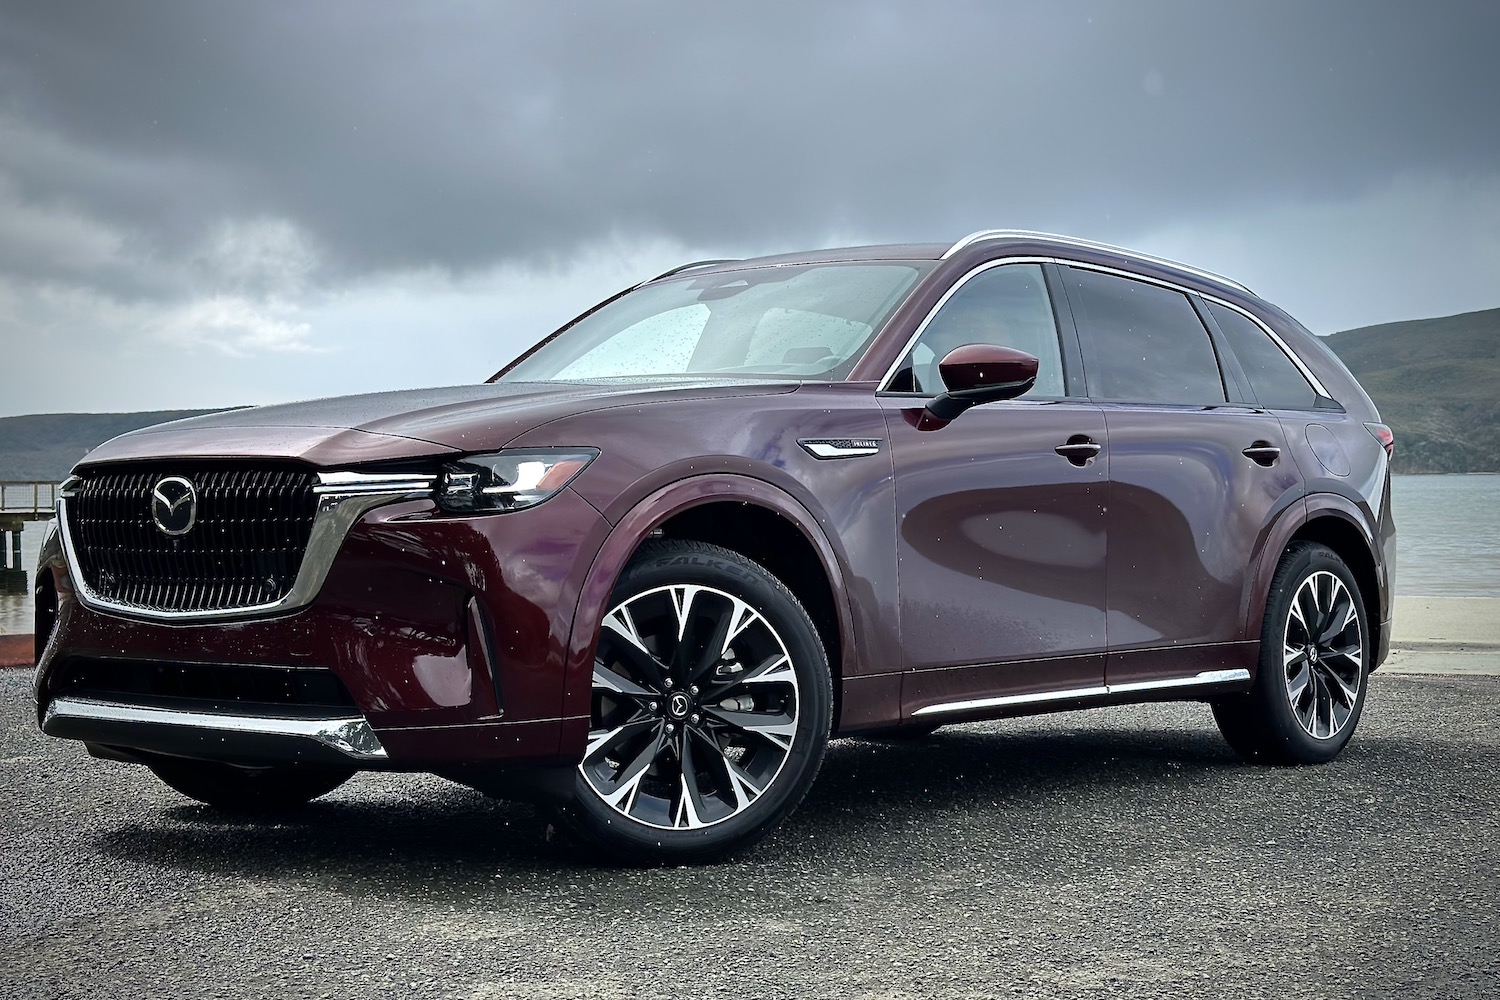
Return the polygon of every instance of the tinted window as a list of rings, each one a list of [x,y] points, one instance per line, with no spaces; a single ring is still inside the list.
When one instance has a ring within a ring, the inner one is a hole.
[[[1064,268],[1070,299],[1079,316],[1079,323],[1093,349],[1086,366],[1091,395],[1113,400],[1193,404],[1221,403],[1227,399],[1212,342],[1187,297],[1176,291],[1113,275],[1078,269]]]
[[[1210,303],[1209,309],[1250,381],[1253,391],[1262,406],[1275,409],[1308,409],[1315,405],[1316,393],[1290,359],[1274,341],[1251,320],[1233,309]]]
[[[1010,347],[1039,358],[1038,380],[1027,396],[1055,397],[1065,395],[1057,327],[1039,264],[1011,264],[981,272],[959,287],[931,320],[892,383],[891,389],[935,394],[945,389],[938,367],[940,360],[957,347],[974,343]]]

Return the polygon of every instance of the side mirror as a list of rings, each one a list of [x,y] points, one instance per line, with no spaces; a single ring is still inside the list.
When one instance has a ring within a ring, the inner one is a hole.
[[[1014,398],[1030,390],[1036,382],[1039,362],[1036,357],[1011,348],[991,345],[973,344],[958,347],[946,355],[939,363],[939,372],[949,389],[937,396],[927,404],[926,411],[934,418],[945,422],[955,419],[970,407],[984,403]]]

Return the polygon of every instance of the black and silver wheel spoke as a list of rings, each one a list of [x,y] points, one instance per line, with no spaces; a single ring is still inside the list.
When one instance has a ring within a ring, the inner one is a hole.
[[[1315,739],[1331,739],[1341,732],[1354,713],[1363,680],[1363,651],[1355,596],[1334,573],[1319,570],[1303,580],[1291,602],[1283,631],[1283,658],[1287,699],[1300,726]]]
[[[600,801],[637,823],[665,829],[697,829],[728,820],[755,804],[778,778],[796,740],[800,706],[797,675],[786,645],[765,617],[743,599],[705,585],[676,585],[648,590],[621,603],[606,616],[594,670],[591,726],[588,746],[579,769]]]

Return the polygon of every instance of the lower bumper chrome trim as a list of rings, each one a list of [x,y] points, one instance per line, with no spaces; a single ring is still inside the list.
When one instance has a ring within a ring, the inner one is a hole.
[[[1206,686],[1249,681],[1252,677],[1247,669],[1228,669],[1202,672],[1193,676],[1079,688],[1058,691],[1038,692],[940,704],[923,707],[914,712],[913,716],[971,711],[1019,705],[1106,697],[1114,695],[1189,687]]]
[[[94,740],[105,744],[117,740],[130,747],[138,742],[129,738],[131,729],[145,736],[143,749],[158,749],[163,741],[150,738],[153,731],[186,731],[206,736],[261,738],[265,740],[308,741],[353,759],[364,761],[384,761],[388,755],[368,722],[360,716],[328,718],[285,718],[230,715],[121,704],[90,699],[61,697],[49,702],[42,724],[43,731],[56,736]]]

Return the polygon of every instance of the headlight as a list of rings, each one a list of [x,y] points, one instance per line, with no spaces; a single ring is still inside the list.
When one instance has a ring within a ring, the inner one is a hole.
[[[444,466],[438,482],[437,502],[444,510],[460,513],[512,511],[539,504],[562,490],[599,454],[596,449],[573,448],[502,451],[494,454],[470,456]]]

